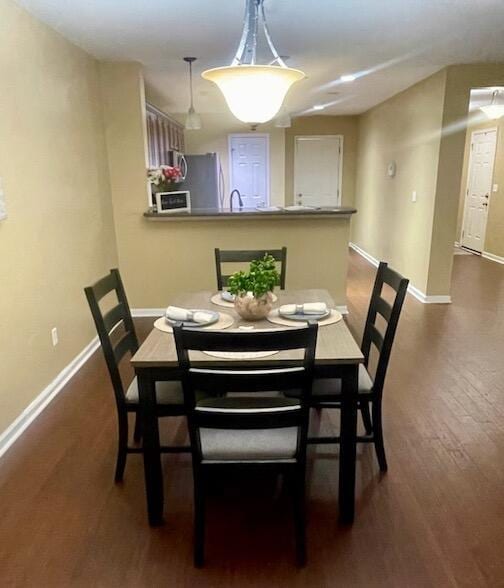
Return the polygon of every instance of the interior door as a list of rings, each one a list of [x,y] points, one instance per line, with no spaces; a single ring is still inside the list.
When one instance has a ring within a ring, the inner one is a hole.
[[[239,189],[245,209],[259,206],[267,206],[269,203],[268,136],[248,135],[230,135],[230,176],[231,190]],[[235,197],[233,205],[238,206],[238,201]]]
[[[472,136],[470,160],[469,164],[463,228],[461,244],[477,252],[483,252],[488,212],[489,200],[491,191],[496,145],[496,129],[475,132]]]
[[[297,136],[295,140],[295,157],[294,174],[295,204],[319,207],[335,207],[340,205],[340,177],[342,150],[341,138],[337,136]]]

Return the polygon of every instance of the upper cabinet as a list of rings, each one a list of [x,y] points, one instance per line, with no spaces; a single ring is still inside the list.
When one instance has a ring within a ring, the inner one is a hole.
[[[179,123],[167,115],[150,104],[147,103],[146,107],[147,125],[148,152],[149,164],[150,167],[157,167],[161,165],[172,165],[172,159],[170,155],[170,151],[184,152],[184,127]]]

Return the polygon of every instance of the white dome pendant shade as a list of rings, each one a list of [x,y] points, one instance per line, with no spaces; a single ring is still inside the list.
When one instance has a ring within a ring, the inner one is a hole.
[[[215,83],[222,92],[230,109],[234,116],[243,122],[251,124],[263,123],[273,119],[280,109],[287,93],[292,85],[306,76],[302,71],[287,67],[273,45],[266,22],[264,13],[263,0],[246,0],[246,12],[243,32],[238,50],[232,64],[228,66],[210,69],[202,73],[203,78]],[[270,50],[274,59],[267,65],[256,65],[258,23],[261,17],[262,28]]]
[[[504,92],[499,90],[495,90],[492,95],[492,98],[490,104],[479,107],[486,115],[489,119],[496,120],[504,116]]]

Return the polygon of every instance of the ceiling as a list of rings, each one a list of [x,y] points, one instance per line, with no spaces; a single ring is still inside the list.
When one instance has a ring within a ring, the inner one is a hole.
[[[264,0],[271,35],[281,55],[289,55],[288,64],[306,71],[308,78],[294,86],[287,98],[286,107],[291,114],[312,113],[314,103],[327,106],[316,114],[359,114],[448,64],[504,60],[504,3],[500,0],[291,0]],[[231,63],[241,32],[245,0],[28,0],[17,0],[23,7],[99,59],[136,60],[144,65],[147,84],[160,96],[161,107],[168,112],[184,112],[188,106],[187,68],[181,57],[188,55],[199,57],[195,65],[195,107],[200,112],[228,112],[224,100],[216,87],[198,76],[203,69]],[[352,83],[337,83],[341,74],[355,74],[358,78]]]

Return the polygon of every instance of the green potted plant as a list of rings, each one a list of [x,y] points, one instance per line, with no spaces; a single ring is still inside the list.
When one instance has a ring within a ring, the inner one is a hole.
[[[228,289],[230,293],[235,295],[235,308],[238,314],[243,318],[247,320],[259,320],[265,317],[271,311],[273,300],[272,292],[274,288],[278,283],[280,277],[275,265],[275,259],[270,255],[266,254],[262,259],[254,260],[250,263],[250,267],[248,272],[238,271],[231,275],[228,282]]]

